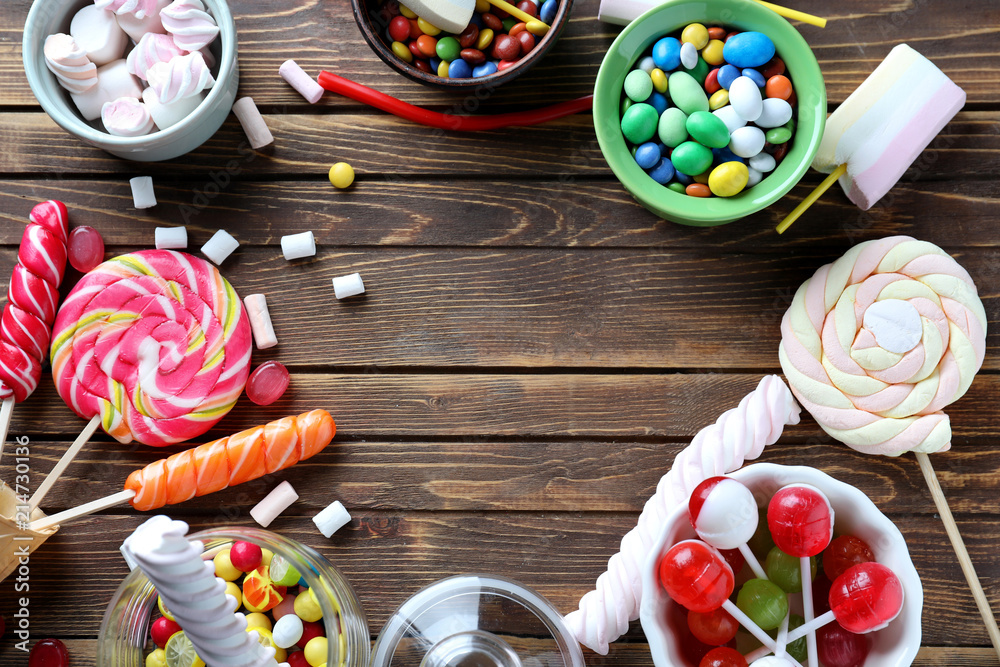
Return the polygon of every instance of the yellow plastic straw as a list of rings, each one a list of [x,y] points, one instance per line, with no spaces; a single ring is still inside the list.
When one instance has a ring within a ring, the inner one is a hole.
[[[770,9],[781,16],[789,20],[795,20],[822,28],[826,28],[826,19],[802,12],[777,5],[761,0],[755,0],[760,4]]]
[[[489,3],[505,11],[520,20],[526,23],[535,22],[545,27],[546,33],[549,27],[543,22],[539,21],[537,17],[532,16],[512,5],[504,0],[488,0]]]
[[[847,164],[842,164],[835,170],[818,186],[787,216],[783,219],[776,229],[777,233],[781,234],[796,220],[824,193],[847,171]]]

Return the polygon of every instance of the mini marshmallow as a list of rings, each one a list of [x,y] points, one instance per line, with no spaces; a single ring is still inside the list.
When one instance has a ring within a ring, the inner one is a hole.
[[[114,14],[89,3],[75,14],[70,25],[70,34],[78,45],[84,50],[91,61],[99,67],[123,57],[129,38],[119,25]]]
[[[80,47],[70,35],[60,34],[54,34],[47,37],[44,44],[43,53],[47,68],[54,74],[62,87],[73,93],[82,93],[97,85],[97,67],[87,56],[85,51]]]
[[[178,227],[163,228],[159,227],[155,229],[155,247],[158,249],[186,249],[188,244],[186,227],[180,226]]]
[[[278,345],[264,294],[252,294],[244,298],[244,302],[250,322],[252,333],[258,349],[267,349]]]
[[[132,191],[135,209],[145,209],[153,207],[157,205],[152,177],[148,176],[141,176],[130,179],[130,184]],[[185,247],[186,245],[186,231],[185,233]]]
[[[160,16],[163,26],[173,37],[178,46],[188,52],[197,51],[213,42],[219,34],[220,30],[212,16],[207,13],[205,5],[199,0],[175,0],[161,11]]]
[[[130,13],[119,14],[117,18],[119,26],[132,40],[138,43],[145,34],[165,34],[167,30],[163,27],[160,15],[161,10],[170,4],[172,0],[157,0],[154,12],[145,15],[142,19],[137,18],[136,14]]]
[[[350,522],[351,516],[342,503],[338,500],[328,506],[318,514],[311,519],[320,531],[325,537],[329,538],[338,530]]]
[[[184,120],[201,104],[205,97],[205,92],[189,97],[183,98],[171,104],[162,104],[153,88],[146,88],[141,94],[143,101],[146,105],[156,125],[160,130],[164,130]]]
[[[363,282],[359,273],[355,273],[349,275],[333,278],[333,285],[337,299],[342,299],[364,293],[365,290]]]
[[[218,230],[212,238],[202,246],[201,251],[212,261],[217,265],[221,265],[230,254],[238,248],[239,242],[227,232],[224,230]]]
[[[138,79],[129,73],[125,59],[120,59],[97,68],[97,85],[82,93],[71,93],[71,98],[86,121],[90,121],[100,118],[105,104],[126,97],[130,97],[138,99],[143,96],[143,91]]]
[[[280,240],[283,254],[285,259],[290,261],[296,259],[312,256],[316,255],[316,245],[314,236],[312,231],[308,231],[301,233],[292,235],[282,236]]]
[[[250,511],[251,517],[260,525],[265,528],[269,526],[272,521],[298,499],[298,495],[288,481],[284,481],[276,487]]]
[[[252,149],[256,150],[273,143],[274,139],[263,118],[251,97],[245,97],[236,101],[233,107],[233,111],[240,123],[250,143]]]
[[[144,136],[155,130],[155,126],[147,108],[140,100],[130,97],[123,97],[111,102],[105,103],[102,108],[102,122],[110,135],[127,137]]]
[[[324,93],[324,89],[292,60],[286,60],[279,68],[279,73],[282,78],[306,99],[310,104],[314,104],[318,102]]]

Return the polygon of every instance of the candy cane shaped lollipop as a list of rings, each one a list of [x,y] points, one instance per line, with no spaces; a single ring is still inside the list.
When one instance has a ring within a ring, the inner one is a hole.
[[[757,505],[752,493],[744,484],[731,478],[718,476],[707,479],[695,488],[689,501],[689,512],[691,523],[699,537],[708,544],[720,550],[738,549],[758,578],[767,579],[766,573],[747,544],[758,528],[759,516]]]
[[[36,205],[31,212],[23,235],[8,291],[8,300],[0,319],[0,429],[0,456],[7,435],[14,404],[22,402],[36,389],[41,376],[41,363],[45,356],[58,301],[58,289],[64,276],[67,259],[68,215],[64,204],[57,201],[48,201]]]
[[[951,424],[943,409],[966,393],[982,364],[986,347],[987,317],[971,276],[949,255],[935,245],[902,235],[859,244],[833,263],[822,267],[798,289],[781,325],[780,362],[793,392],[822,428],[833,437],[863,453],[897,456],[913,450],[998,656],[1000,652],[1000,631],[927,454],[951,448]]]
[[[834,511],[826,495],[814,486],[803,484],[792,484],[781,488],[770,500],[767,513],[768,525],[776,546],[787,554],[800,558],[804,618],[807,625],[813,619],[812,580],[811,558],[821,553],[829,544],[833,537]],[[818,664],[815,632],[806,634],[809,666],[814,667]]]

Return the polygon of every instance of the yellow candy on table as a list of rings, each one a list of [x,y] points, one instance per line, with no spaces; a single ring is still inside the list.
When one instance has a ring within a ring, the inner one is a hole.
[[[393,41],[391,45],[391,49],[396,56],[407,63],[413,62],[413,54],[406,45],[398,41]]]
[[[692,23],[685,27],[682,32],[680,39],[681,43],[692,43],[696,49],[701,50],[709,43],[709,37],[707,28],[703,25],[699,23]]]
[[[326,637],[315,637],[306,644],[303,651],[307,662],[313,667],[319,667],[327,662],[328,652],[328,641]]]
[[[266,566],[270,566],[271,561],[274,555],[274,553],[268,549],[262,547],[262,556],[261,565]]]
[[[725,89],[720,89],[711,95],[709,99],[709,108],[714,111],[723,107],[729,104],[729,92]]]
[[[403,16],[409,19],[416,19],[417,15],[412,11],[404,5],[400,4],[399,6],[400,12]]]
[[[732,161],[720,164],[712,170],[709,176],[708,185],[714,195],[721,197],[731,197],[742,191],[747,185],[749,178],[749,172],[747,166],[741,162]]]
[[[216,576],[228,582],[234,581],[244,574],[234,566],[230,559],[230,550],[227,549],[216,554],[213,560],[215,567],[215,572]]]
[[[668,87],[668,78],[663,70],[655,68],[650,72],[650,76],[653,86],[656,91],[662,94],[666,94]]]
[[[720,40],[715,39],[710,41],[701,52],[702,57],[708,65],[713,66],[721,65],[725,62],[723,54],[724,46],[724,42]]]
[[[157,648],[157,649],[151,652],[146,658],[145,663],[145,667],[167,667],[165,653],[164,649]]]
[[[251,629],[256,628],[262,628],[269,631],[272,630],[272,623],[270,618],[266,615],[260,612],[253,612],[246,615],[247,627]]]
[[[226,594],[233,596],[235,600],[235,605],[232,612],[235,612],[242,606],[243,602],[242,589],[234,582],[231,581],[226,583]]]
[[[431,36],[435,36],[441,33],[441,29],[435,26],[429,22],[422,18],[418,18],[417,21],[418,26],[423,33]]]
[[[347,188],[353,183],[355,176],[353,168],[348,163],[340,162],[333,165],[329,172],[329,180],[336,188],[341,189]]]
[[[309,622],[316,622],[323,618],[322,610],[315,595],[310,588],[307,591],[298,595],[295,600],[294,605],[294,612],[301,620]]]

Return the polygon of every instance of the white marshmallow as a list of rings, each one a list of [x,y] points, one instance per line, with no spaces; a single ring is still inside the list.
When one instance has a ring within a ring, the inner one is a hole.
[[[311,105],[317,103],[323,95],[324,89],[311,77],[293,60],[286,60],[279,68],[279,73],[282,78],[306,99]]]
[[[259,350],[267,349],[278,345],[264,294],[253,294],[246,296],[244,300],[254,339]]]
[[[71,93],[71,97],[84,119],[90,121],[101,117],[104,104],[125,97],[132,97],[138,99],[144,94],[139,80],[128,72],[127,65],[125,59],[119,59],[97,68],[97,85],[82,93]]]
[[[74,15],[70,25],[70,34],[78,45],[85,50],[91,61],[99,67],[123,57],[129,38],[119,25],[115,15],[90,3]]]
[[[236,101],[233,107],[233,111],[240,123],[250,143],[252,149],[256,150],[273,143],[274,139],[252,98],[246,96]]]
[[[320,531],[325,537],[329,538],[338,530],[350,522],[351,516],[342,503],[338,500],[329,505],[312,519]]]
[[[217,265],[221,265],[229,255],[238,248],[239,242],[226,231],[220,229],[215,233],[211,239],[202,246],[201,251],[212,261]]]
[[[316,245],[314,236],[312,231],[307,231],[302,233],[291,235],[281,236],[281,243],[282,251],[285,259],[290,261],[292,260],[316,255]]]
[[[284,481],[274,489],[250,511],[251,517],[264,528],[268,527],[273,520],[298,499],[298,495],[288,481]]]
[[[130,179],[130,184],[134,202],[135,209],[145,209],[153,207],[157,205],[152,177],[148,176],[141,176]]]
[[[188,244],[187,232],[184,226],[165,228],[159,227],[155,229],[155,247],[158,249],[186,249]]]
[[[139,42],[145,34],[149,33],[162,34],[166,33],[160,18],[160,11],[165,7],[170,4],[172,0],[157,0],[157,4],[154,12],[141,19],[136,18],[134,14],[126,13],[117,15],[118,24],[127,35],[135,42]]]
[[[333,285],[337,299],[341,299],[361,294],[365,291],[363,282],[359,273],[356,273],[345,276],[337,277],[333,278]]]
[[[181,99],[171,104],[162,104],[153,88],[147,88],[141,92],[142,98],[148,109],[156,125],[160,130],[164,130],[180,122],[196,110],[206,96],[204,92],[193,96]]]

